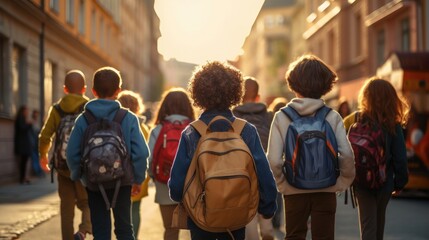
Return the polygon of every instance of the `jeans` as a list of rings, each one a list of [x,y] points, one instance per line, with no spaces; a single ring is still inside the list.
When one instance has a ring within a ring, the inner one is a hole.
[[[229,233],[227,232],[218,233],[208,232],[197,227],[195,223],[188,217],[188,226],[190,230],[192,240],[230,240],[232,239]],[[243,228],[233,231],[232,232],[232,236],[233,234],[235,240],[244,240],[245,238],[245,229],[243,226]]]
[[[119,190],[115,207],[112,209],[114,220],[114,232],[118,240],[135,240],[131,221],[131,186],[121,186]],[[87,188],[89,206],[91,213],[91,218],[93,229],[94,240],[111,240],[111,227],[112,229],[111,211],[106,209],[106,204],[100,191],[92,191]],[[115,188],[110,189],[106,189],[106,194],[110,202],[112,200]]]
[[[139,231],[141,217],[140,214],[140,210],[141,200],[137,201],[132,202],[132,212],[131,210],[133,228],[134,235],[136,240],[138,239],[138,235]]]
[[[90,216],[90,212],[88,204],[88,198],[87,193],[84,188],[80,181],[73,181],[68,177],[61,174],[57,174],[58,184],[58,192],[60,199],[61,230],[63,240],[74,240],[73,236],[75,232],[73,223],[75,214],[74,215],[75,208],[75,204],[82,213],[82,217],[79,226],[79,231],[83,233],[91,233],[92,229]]]

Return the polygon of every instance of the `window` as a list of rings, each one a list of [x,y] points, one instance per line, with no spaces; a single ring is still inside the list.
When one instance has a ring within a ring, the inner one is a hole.
[[[79,18],[78,22],[79,26],[78,25],[79,31],[80,33],[84,35],[85,33],[85,2],[84,0],[80,0],[79,5]]]
[[[70,24],[74,24],[74,0],[67,0],[66,3],[66,21]]]
[[[57,13],[59,13],[59,0],[50,0],[49,3],[50,9]]]
[[[105,46],[104,45],[104,22],[103,17],[100,17],[100,24],[99,28],[100,32],[100,42],[99,40],[100,44],[100,46],[103,50]]]
[[[385,31],[383,30],[381,30],[377,32],[376,43],[376,60],[377,66],[379,66],[384,63],[385,47]]]
[[[8,91],[5,89],[7,88],[5,79],[6,79],[5,73],[4,68],[5,70],[5,53],[6,39],[2,36],[0,34],[0,79],[2,79],[0,82],[0,113],[6,113],[7,111],[6,106],[8,105],[6,96]]]
[[[23,93],[26,85],[23,78],[24,76],[24,49],[14,44],[12,51],[12,69],[11,74],[12,72],[11,84],[12,102],[11,100],[12,105],[11,107],[12,115],[15,115],[17,108],[25,102],[23,98],[24,94]]]
[[[357,14],[355,15],[354,30],[355,35],[354,39],[355,43],[354,57],[359,57],[362,52],[362,19],[361,14]]]
[[[92,10],[91,17],[91,39],[92,43],[95,43],[96,41],[96,34],[97,30],[96,23],[96,14],[95,10]]]
[[[44,108],[46,112],[42,114],[46,116],[47,112],[52,104],[53,102],[53,82],[54,68],[55,66],[52,61],[48,60],[45,60],[44,69],[45,73],[44,82]]]
[[[410,51],[410,27],[409,20],[408,18],[401,20],[401,50],[404,51]]]

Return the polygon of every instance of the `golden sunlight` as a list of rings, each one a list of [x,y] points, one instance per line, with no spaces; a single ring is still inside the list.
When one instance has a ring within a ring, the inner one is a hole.
[[[174,58],[180,61],[200,64],[212,60],[217,60],[222,61],[231,60],[241,53],[241,48],[244,41],[251,29],[252,25],[262,6],[264,0],[183,0],[179,1],[163,0],[155,0],[155,9],[160,19],[160,26],[161,36],[158,42],[158,50],[163,55],[166,60]]]

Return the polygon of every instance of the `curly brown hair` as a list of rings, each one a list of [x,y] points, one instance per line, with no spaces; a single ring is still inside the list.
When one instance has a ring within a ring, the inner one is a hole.
[[[335,72],[319,58],[313,55],[303,55],[289,65],[289,67],[285,77],[288,84],[290,90],[302,96],[302,97],[318,99],[332,90],[333,86],[337,80],[337,76]]]
[[[188,89],[194,102],[193,105],[204,110],[223,110],[228,109],[240,103],[244,92],[243,85],[243,77],[240,71],[230,65],[216,61],[214,61],[198,67],[194,72],[188,85]]]
[[[399,96],[393,86],[389,81],[375,77],[372,77],[366,81],[359,94],[359,110],[363,112],[363,117],[367,117],[371,120],[385,127],[388,132],[395,135],[395,125],[398,124],[405,126],[408,119],[409,109],[409,105],[403,97]]]

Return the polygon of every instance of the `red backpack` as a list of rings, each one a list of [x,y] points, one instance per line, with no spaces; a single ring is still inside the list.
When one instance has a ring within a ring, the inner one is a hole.
[[[370,122],[369,120],[360,118],[358,111],[355,116],[355,123],[350,128],[348,134],[348,138],[351,144],[354,153],[355,159],[356,176],[353,184],[360,187],[368,189],[380,189],[386,181],[386,157],[385,150],[386,138],[383,129],[378,124]]]
[[[163,183],[167,183],[170,176],[170,171],[175,157],[182,131],[185,127],[189,125],[190,121],[186,120],[180,121],[177,120],[172,122],[166,121],[162,121],[162,127],[155,144],[154,148],[152,166],[153,175],[156,180]]]

